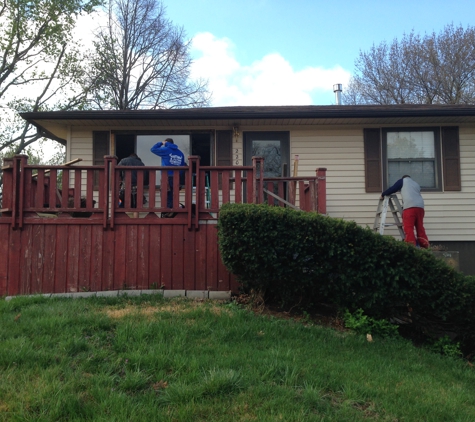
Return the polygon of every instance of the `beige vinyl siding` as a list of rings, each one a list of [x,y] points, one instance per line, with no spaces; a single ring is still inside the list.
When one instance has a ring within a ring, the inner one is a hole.
[[[292,173],[295,154],[299,155],[298,175],[315,175],[316,169],[320,167],[327,168],[327,212],[329,216],[354,221],[363,226],[373,227],[379,197],[377,193],[365,193],[363,126],[260,126],[240,126],[238,143],[233,136],[232,148],[234,165],[238,156],[239,165],[243,165],[242,133],[248,130],[279,131],[290,131],[290,159],[289,168]],[[461,126],[459,130],[460,137],[461,171],[462,191],[424,193],[426,212],[425,225],[429,238],[432,242],[443,241],[475,241],[475,127]],[[71,131],[70,159],[81,157],[84,164],[92,164],[92,130],[107,130],[119,128],[114,126],[102,127],[73,127]],[[396,228],[387,228],[385,234],[399,236]],[[187,126],[186,130],[203,129],[197,122],[196,127]],[[183,129],[183,125],[164,129],[170,131]],[[215,126],[215,130],[229,130],[229,127]],[[147,129],[163,131],[163,127],[147,127]]]
[[[95,128],[94,129],[90,128],[86,129],[82,128],[73,127],[71,131],[71,138],[70,155],[69,159],[72,160],[78,158],[82,158],[82,164],[87,165],[93,165],[93,151],[92,134],[93,130],[99,130]],[[102,130],[108,130],[107,128]]]
[[[329,216],[354,221],[363,226],[373,227],[375,215],[379,198],[377,194],[365,193],[364,167],[363,128],[341,128],[328,129],[316,127],[312,130],[295,129],[291,131],[291,150],[292,158],[298,153],[300,158],[299,174],[311,174],[318,167],[327,167],[327,212]],[[475,128],[460,127],[461,174],[462,188],[460,192],[443,192],[423,193],[426,213],[425,225],[430,241],[475,241]],[[397,229],[389,227],[384,233],[399,237]],[[388,212],[388,222],[393,222],[392,218]]]

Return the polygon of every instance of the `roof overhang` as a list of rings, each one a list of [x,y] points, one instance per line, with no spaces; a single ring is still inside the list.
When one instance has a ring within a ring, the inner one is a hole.
[[[46,134],[57,136],[57,127],[82,126],[107,126],[117,129],[127,127],[132,128],[152,126],[160,126],[164,127],[181,125],[186,126],[232,126],[236,124],[253,126],[260,125],[364,125],[379,124],[383,125],[414,124],[432,124],[436,125],[447,124],[475,123],[475,106],[471,105],[362,105],[352,106],[348,105],[332,106],[253,106],[144,110],[129,110],[125,111],[107,110],[33,112],[20,113],[21,116]]]

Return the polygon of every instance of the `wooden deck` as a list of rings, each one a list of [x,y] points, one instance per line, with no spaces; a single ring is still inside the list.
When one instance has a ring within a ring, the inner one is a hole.
[[[228,202],[245,203],[263,203],[325,213],[326,169],[318,169],[314,177],[265,178],[260,170],[263,166],[263,158],[254,157],[252,166],[227,167],[200,167],[199,157],[190,157],[187,167],[118,167],[116,157],[105,157],[105,166],[28,166],[26,155],[4,160],[4,179],[0,226],[0,296],[23,294],[118,290],[125,289],[155,289],[221,291],[238,291],[237,279],[222,264],[218,248],[216,225],[221,205]],[[132,207],[131,196],[126,194],[123,209],[119,205],[120,171],[125,173],[125,192],[132,192],[131,180],[132,172],[137,171],[137,198],[146,198],[146,204],[139,200],[136,208]],[[166,207],[168,171],[174,172],[173,206],[171,210]],[[178,174],[182,170],[185,174],[185,186],[180,190]],[[144,173],[149,173],[149,186],[143,186]],[[175,218],[162,218],[162,213],[176,213]]]

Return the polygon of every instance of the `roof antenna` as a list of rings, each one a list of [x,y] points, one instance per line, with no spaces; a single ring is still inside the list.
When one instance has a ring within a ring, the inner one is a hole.
[[[342,84],[334,84],[333,86],[333,90],[335,94],[336,105],[340,105],[342,104],[341,100]]]

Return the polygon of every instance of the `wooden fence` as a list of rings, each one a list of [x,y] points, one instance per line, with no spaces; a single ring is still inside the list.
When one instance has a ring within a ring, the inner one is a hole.
[[[255,157],[252,166],[224,167],[202,167],[198,157],[190,157],[187,167],[119,167],[115,157],[106,156],[104,166],[48,166],[28,165],[26,156],[20,155],[4,160],[2,202],[0,226],[0,295],[165,288],[175,290],[238,291],[237,279],[226,270],[221,260],[218,247],[216,225],[221,205],[228,202],[266,203],[325,213],[325,169],[318,169],[314,177],[265,178],[262,171],[264,159]],[[168,172],[173,174],[173,208],[167,208]],[[124,201],[119,202],[119,188],[122,178],[125,189]],[[185,186],[180,186],[179,172],[185,172]],[[149,176],[148,186],[144,185],[145,171]],[[133,171],[137,181],[136,187],[132,186]],[[138,199],[134,207],[131,191]],[[170,213],[174,214],[174,218],[161,218]]]

